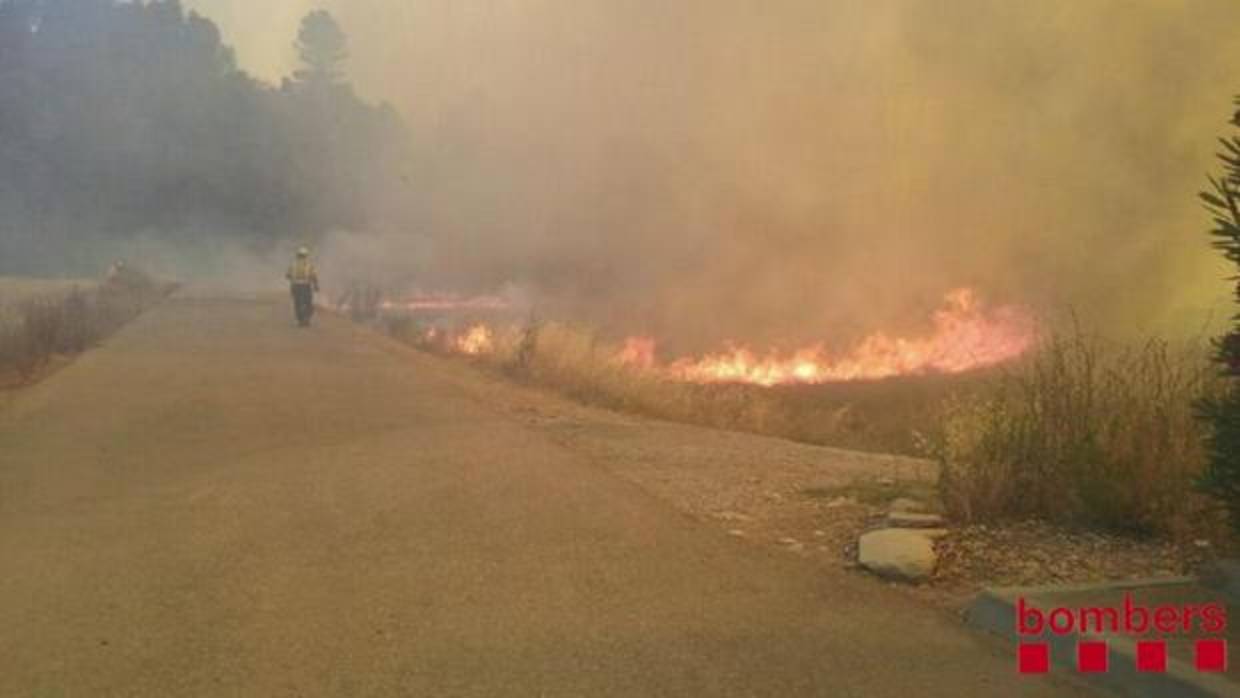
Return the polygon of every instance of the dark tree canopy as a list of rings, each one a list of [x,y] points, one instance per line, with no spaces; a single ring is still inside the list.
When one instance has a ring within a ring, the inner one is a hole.
[[[336,84],[344,79],[343,63],[348,58],[347,37],[330,13],[324,10],[318,10],[310,13],[302,20],[298,37],[295,45],[303,67],[294,74],[299,82],[321,84]]]
[[[175,239],[189,235],[227,237],[260,247],[288,238],[303,239],[333,228],[365,229],[371,222],[366,194],[374,183],[386,181],[405,151],[406,133],[392,109],[363,103],[350,89],[301,90],[295,82],[276,89],[240,71],[212,21],[183,10],[178,1],[120,2],[113,0],[0,0],[0,273],[53,270],[61,253],[94,241],[122,239],[137,234]],[[322,32],[319,18],[306,25],[307,67],[339,81],[344,38]]]

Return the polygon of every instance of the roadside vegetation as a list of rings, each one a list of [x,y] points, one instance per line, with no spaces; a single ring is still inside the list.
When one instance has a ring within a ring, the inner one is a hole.
[[[665,380],[660,374],[616,361],[622,347],[592,328],[558,323],[537,323],[496,333],[491,339],[491,350],[475,360],[520,382],[546,387],[588,404],[687,423],[774,436],[807,443],[917,456],[916,432],[931,429],[936,422],[943,395],[954,387],[976,383],[980,376],[921,376],[820,385],[790,385],[767,387],[729,383],[701,384]],[[387,318],[387,333],[405,342],[431,352],[448,353],[439,337],[427,338],[427,328],[405,316]]]
[[[0,298],[0,386],[22,385],[36,379],[58,357],[71,356],[87,350],[168,294],[175,287],[154,280],[138,270],[125,269],[106,282],[99,284],[73,285],[66,289],[44,290],[51,286],[46,282],[33,282],[24,286],[11,281],[0,286],[5,292]]]
[[[968,523],[1031,519],[1125,532],[1183,537],[1201,535],[1218,528],[1217,507],[1194,486],[1206,467],[1206,427],[1193,411],[1196,400],[1219,394],[1223,383],[1208,358],[1208,348],[1198,344],[1177,346],[1155,339],[1139,346],[1117,345],[1076,330],[1046,338],[1038,351],[989,378],[981,389],[948,397],[939,429],[925,437],[925,449],[940,462],[940,498],[949,516]]]
[[[1195,405],[1219,395],[1225,387],[1205,342],[1120,344],[1075,328],[1043,337],[1036,349],[1017,362],[969,374],[912,376],[878,381],[775,387],[677,382],[615,360],[620,347],[587,328],[547,322],[498,332],[489,338],[491,349],[474,360],[520,381],[555,390],[581,402],[671,420],[780,437],[813,444],[928,457],[938,462],[941,475],[933,501],[953,520],[966,525],[1039,520],[1063,526],[1178,539],[1217,538],[1223,522],[1218,505],[1196,486],[1206,469],[1208,426],[1197,415]],[[428,351],[446,352],[441,337],[427,336],[426,329],[409,318],[388,318],[389,334]]]
[[[1215,362],[1227,377],[1225,389],[1203,398],[1198,405],[1200,415],[1209,425],[1208,446],[1209,452],[1208,464],[1199,482],[1202,489],[1215,497],[1228,512],[1233,530],[1240,533],[1240,381],[1240,315],[1233,315],[1231,330],[1216,342]],[[1199,195],[1215,224],[1210,232],[1214,246],[1236,270],[1240,272],[1240,138],[1234,130],[1231,136],[1219,140],[1223,149],[1218,155],[1224,169],[1218,176],[1210,178],[1210,188]],[[1230,121],[1240,128],[1240,111]],[[1235,300],[1240,300],[1240,285],[1236,286]],[[1236,97],[1236,104],[1240,106],[1240,97]]]

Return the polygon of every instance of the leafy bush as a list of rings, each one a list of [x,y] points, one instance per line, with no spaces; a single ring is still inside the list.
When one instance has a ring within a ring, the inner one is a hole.
[[[1236,316],[1230,333],[1217,342],[1215,359],[1229,376],[1227,388],[1219,395],[1206,397],[1199,404],[1199,414],[1209,426],[1208,463],[1198,483],[1202,490],[1214,496],[1230,514],[1233,529],[1240,532],[1240,387],[1235,379],[1240,373],[1240,316]],[[1220,141],[1225,150],[1218,155],[1224,166],[1224,174],[1210,180],[1211,189],[1200,195],[1215,224],[1211,232],[1214,247],[1222,252],[1227,260],[1240,270],[1240,184],[1240,137],[1234,135]],[[1240,111],[1231,122],[1240,127]],[[1240,285],[1236,296],[1240,299]]]

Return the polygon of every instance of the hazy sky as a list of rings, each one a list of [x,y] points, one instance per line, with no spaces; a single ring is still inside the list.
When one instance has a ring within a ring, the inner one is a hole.
[[[756,335],[790,341],[837,331],[845,334],[923,314],[951,287],[973,284],[990,296],[1055,308],[1071,306],[1111,327],[1194,329],[1229,288],[1205,234],[1209,221],[1195,201],[1240,87],[1240,5],[1232,0],[1074,0],[1070,1],[940,0],[341,0],[337,2],[192,0],[186,4],[219,22],[245,69],[271,79],[289,71],[298,16],[322,6],[335,12],[352,39],[352,72],[363,95],[391,101],[407,119],[418,141],[419,163],[403,186],[419,213],[406,232],[421,245],[421,277],[443,285],[529,283],[578,303],[603,320],[696,338]],[[385,260],[400,263],[399,245]]]

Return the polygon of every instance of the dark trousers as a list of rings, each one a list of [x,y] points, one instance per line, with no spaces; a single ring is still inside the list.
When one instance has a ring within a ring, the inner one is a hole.
[[[309,284],[295,284],[291,284],[291,290],[297,322],[301,325],[308,325],[312,316],[314,311],[313,298],[313,287]]]

